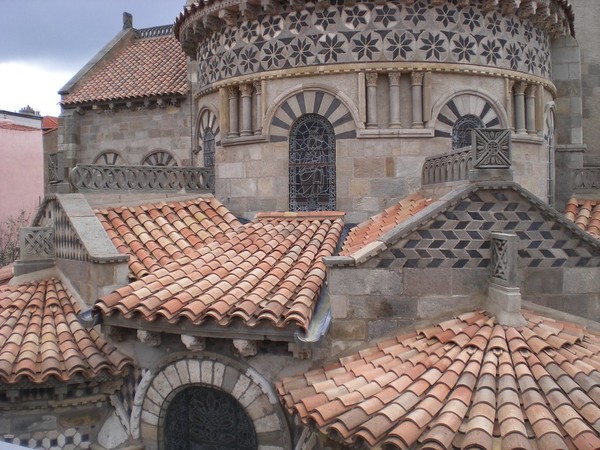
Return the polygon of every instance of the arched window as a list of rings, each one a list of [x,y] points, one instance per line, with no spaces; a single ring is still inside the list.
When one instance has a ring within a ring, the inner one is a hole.
[[[477,116],[470,114],[466,114],[457,119],[452,128],[452,148],[455,149],[471,146],[471,130],[484,127],[483,121]]]
[[[333,127],[328,120],[317,114],[305,114],[297,119],[291,128],[289,139],[289,207],[291,211],[311,211],[334,210],[336,206],[335,136]]]
[[[204,163],[204,167],[214,167],[215,163],[215,156],[216,142],[214,133],[212,128],[206,128],[204,134],[203,141]]]
[[[99,165],[123,165],[125,162],[123,158],[117,153],[113,151],[106,151],[97,156],[95,160],[94,159],[94,164]]]
[[[147,156],[142,162],[142,165],[155,166],[178,166],[177,162],[173,156],[169,152],[163,151],[156,151]]]
[[[256,433],[252,422],[242,407],[234,397],[225,392],[205,386],[191,386],[183,389],[176,394],[167,408],[164,421],[164,450],[190,450],[195,449],[218,450],[257,450],[257,444]]]

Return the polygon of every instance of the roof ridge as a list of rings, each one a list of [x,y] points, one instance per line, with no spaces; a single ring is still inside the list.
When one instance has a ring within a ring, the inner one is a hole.
[[[323,219],[321,220],[330,219],[341,218],[345,216],[345,212],[339,211],[318,211],[280,212],[275,211],[273,212],[260,212],[255,215],[255,220],[258,219]]]
[[[144,28],[140,29],[136,29],[136,38],[140,39],[147,38],[166,36],[174,34],[174,24],[168,24],[166,25],[162,25]]]

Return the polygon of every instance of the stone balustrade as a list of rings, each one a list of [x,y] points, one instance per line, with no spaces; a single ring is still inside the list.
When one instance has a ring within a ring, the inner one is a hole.
[[[600,167],[591,167],[587,168],[581,168],[573,169],[572,174],[572,190],[581,192],[584,191],[595,191],[600,190]]]
[[[214,192],[214,169],[210,168],[186,167],[134,166],[86,165],[78,165],[72,169],[69,177],[72,185],[78,192],[95,191],[179,191],[196,192]]]
[[[469,172],[473,165],[473,157],[471,147],[466,147],[454,151],[426,158],[422,170],[422,184],[424,185],[467,180]]]

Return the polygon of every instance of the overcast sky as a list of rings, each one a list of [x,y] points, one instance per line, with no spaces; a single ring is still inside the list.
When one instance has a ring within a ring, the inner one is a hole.
[[[186,0],[0,0],[0,110],[16,111],[28,104],[43,115],[59,115],[60,109],[57,104],[60,99],[57,92],[62,86],[119,32],[122,27],[122,14],[125,10],[133,15],[133,27],[142,28],[173,23],[182,10]]]

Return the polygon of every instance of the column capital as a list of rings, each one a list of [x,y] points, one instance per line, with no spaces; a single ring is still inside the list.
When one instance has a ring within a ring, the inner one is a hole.
[[[420,71],[416,71],[411,73],[411,82],[412,86],[422,85],[423,84],[424,72]]]
[[[515,83],[514,87],[515,95],[524,95],[527,88],[527,83],[523,82],[517,82],[519,83]]]
[[[366,83],[368,87],[372,87],[376,86],[378,75],[378,73],[376,72],[367,72],[365,75],[366,79]]]
[[[234,99],[238,97],[238,87],[236,86],[229,86],[225,89],[227,89],[227,92],[229,99]]]
[[[401,72],[389,72],[388,75],[390,85],[399,85],[401,77]]]
[[[253,85],[249,83],[245,84],[241,84],[239,87],[240,92],[242,97],[247,97],[252,95],[253,89]]]
[[[528,97],[535,97],[537,92],[537,85],[530,84],[532,85],[528,85],[525,90],[525,95]]]
[[[261,80],[258,80],[253,82],[254,91],[255,91],[257,95],[261,95],[262,91],[262,84]]]

